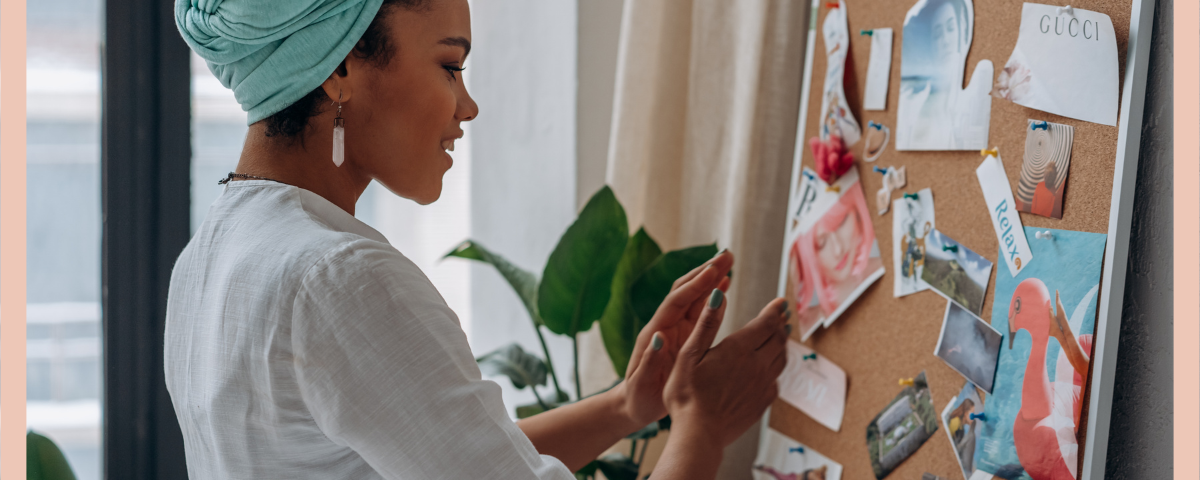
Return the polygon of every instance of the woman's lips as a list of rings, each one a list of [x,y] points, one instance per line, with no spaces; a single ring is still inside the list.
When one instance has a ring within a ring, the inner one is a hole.
[[[453,139],[443,140],[441,144],[443,150],[450,151],[450,152],[454,151],[454,143],[456,139],[451,138]]]

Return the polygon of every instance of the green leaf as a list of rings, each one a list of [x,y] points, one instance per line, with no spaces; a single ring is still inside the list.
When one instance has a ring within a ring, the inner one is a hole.
[[[626,455],[618,453],[613,453],[604,456],[597,460],[598,468],[605,476],[609,480],[636,480],[639,468],[637,464]]]
[[[489,375],[503,375],[508,377],[516,389],[523,389],[527,386],[534,385],[545,385],[547,378],[547,368],[542,359],[526,352],[515,342],[477,358],[477,362],[482,372]]]
[[[27,436],[26,466],[28,479],[45,480],[75,480],[76,478],[67,460],[59,447],[50,439],[36,432],[28,431]]]
[[[537,311],[538,281],[534,274],[518,267],[499,255],[488,250],[477,242],[469,239],[459,244],[456,248],[447,254],[443,258],[455,257],[479,261],[492,265],[510,285],[518,295],[536,325],[541,325],[542,321]]]
[[[637,322],[630,300],[631,285],[662,253],[658,245],[643,229],[639,229],[627,243],[613,278],[611,297],[599,322],[603,342],[615,370],[620,378],[624,378],[627,366],[632,354],[638,333]]]
[[[598,461],[593,460],[586,465],[575,472],[575,476],[577,480],[585,480],[594,477],[598,468]]]
[[[610,299],[612,279],[629,237],[626,214],[607,185],[591,198],[576,220],[562,236],[547,262],[537,294],[538,311],[547,327],[554,333],[573,337],[578,333],[590,329],[593,322],[601,317]]]
[[[672,285],[679,278],[715,256],[718,248],[715,244],[692,247],[668,252],[657,259],[634,283],[630,294],[632,306],[638,321],[636,327],[638,332],[651,319],[662,302],[669,293]]]

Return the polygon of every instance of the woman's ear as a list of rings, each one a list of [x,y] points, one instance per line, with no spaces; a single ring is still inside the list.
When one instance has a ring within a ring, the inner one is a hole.
[[[347,59],[342,62],[321,85],[326,94],[332,101],[341,103],[348,102],[352,96],[353,92],[352,84],[354,83],[350,81],[351,71],[350,61],[353,56],[352,53]],[[355,73],[359,73],[355,67]]]

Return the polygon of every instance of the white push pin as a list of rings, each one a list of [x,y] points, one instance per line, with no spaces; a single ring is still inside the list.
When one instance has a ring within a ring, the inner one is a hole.
[[[1048,231],[1039,231],[1035,233],[1035,238],[1040,240],[1041,239],[1053,239],[1053,236],[1051,232],[1047,230]]]
[[[1060,15],[1064,14],[1064,13],[1070,16],[1074,16],[1073,6],[1068,5],[1064,7],[1058,7],[1056,12]]]

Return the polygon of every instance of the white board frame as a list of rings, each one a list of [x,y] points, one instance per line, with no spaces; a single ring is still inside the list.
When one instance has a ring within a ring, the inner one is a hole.
[[[1139,157],[1155,5],[1155,0],[1132,0],[1125,66],[1118,123],[1118,139],[1106,245],[1096,330],[1099,337],[1093,352],[1088,417],[1083,466],[1079,479],[1104,479],[1107,458],[1113,394],[1128,263],[1130,232]],[[808,15],[808,29],[802,87],[790,186],[786,222],[795,206],[793,192],[798,184],[805,144],[802,140],[805,132],[811,86],[817,15],[821,0],[812,0]],[[781,261],[779,281],[779,296],[786,295],[786,262]],[[786,232],[780,259],[786,259],[788,240]],[[764,428],[771,413],[768,409],[762,423]]]

